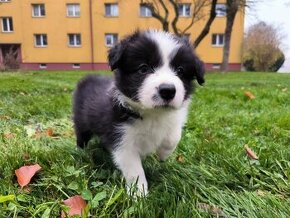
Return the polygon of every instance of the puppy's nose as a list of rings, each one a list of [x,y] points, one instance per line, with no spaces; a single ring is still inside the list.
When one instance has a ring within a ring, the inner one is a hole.
[[[168,84],[164,83],[160,85],[158,91],[159,89],[159,94],[161,97],[163,99],[167,101],[168,101],[174,98],[176,91],[176,89],[174,85],[172,84]]]

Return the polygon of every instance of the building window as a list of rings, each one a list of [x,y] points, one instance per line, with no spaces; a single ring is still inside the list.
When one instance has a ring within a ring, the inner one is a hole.
[[[12,17],[2,17],[2,32],[13,32],[13,24]]]
[[[72,63],[72,68],[75,69],[79,69],[80,68],[80,64],[75,64],[77,63],[73,64]]]
[[[46,47],[48,43],[47,42],[47,35],[45,34],[36,34],[34,35],[35,45],[37,47]]]
[[[190,6],[192,5],[188,4],[178,4],[178,12],[179,16],[186,17],[190,17],[191,13]]]
[[[220,69],[221,65],[221,64],[214,63],[216,64],[212,64],[212,69]]]
[[[117,43],[118,39],[118,35],[116,34],[105,34],[105,45],[109,47],[111,47],[115,45]]]
[[[41,17],[45,16],[45,5],[43,4],[32,4],[32,15],[35,17]]]
[[[0,2],[10,2],[12,0],[0,0]]]
[[[39,64],[39,69],[46,69],[47,67],[47,65],[45,64]]]
[[[67,16],[72,17],[80,17],[80,4],[67,4]]]
[[[80,47],[81,45],[81,35],[79,34],[68,34],[68,38],[69,40],[68,45],[74,47]]]
[[[216,11],[216,16],[219,17],[225,17],[226,15],[226,5],[224,4],[216,4],[215,13]]]
[[[142,4],[140,6],[140,16],[143,17],[152,17],[152,12],[150,8],[146,7],[146,5]]]
[[[118,4],[105,4],[105,16],[111,17],[115,17],[119,15],[119,13]]]
[[[213,34],[212,37],[212,45],[215,46],[223,46],[224,44],[224,34]]]

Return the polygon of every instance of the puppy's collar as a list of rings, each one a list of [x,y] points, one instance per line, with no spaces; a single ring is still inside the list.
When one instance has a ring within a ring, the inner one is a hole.
[[[126,101],[127,96],[126,98],[123,93],[121,93],[115,86],[111,88],[111,92],[113,97],[114,104],[118,106],[122,113],[124,113],[124,117],[130,118],[143,120],[143,118],[139,112],[131,106],[129,102]]]

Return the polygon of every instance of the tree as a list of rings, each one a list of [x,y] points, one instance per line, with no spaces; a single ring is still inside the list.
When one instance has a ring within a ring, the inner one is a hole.
[[[194,46],[197,47],[203,39],[208,33],[210,29],[211,25],[214,20],[216,16],[215,8],[218,0],[191,0],[192,7],[191,16],[191,20],[188,25],[182,28],[178,25],[179,17],[179,6],[180,0],[141,0],[140,3],[150,9],[152,13],[152,17],[158,20],[161,24],[164,31],[169,31],[170,26],[175,34],[181,36],[187,33],[188,30],[194,26],[194,24],[203,19],[208,18],[202,30],[194,42]],[[210,6],[210,12],[208,15],[207,10]],[[170,15],[173,11],[174,14]]]
[[[281,50],[283,36],[281,33],[279,28],[272,25],[267,24],[264,22],[260,22],[253,25],[248,29],[244,42],[243,63],[247,70],[258,71],[277,71],[281,67],[285,60],[284,54]]]

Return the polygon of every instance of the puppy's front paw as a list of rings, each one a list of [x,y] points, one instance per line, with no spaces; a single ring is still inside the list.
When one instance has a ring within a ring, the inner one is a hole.
[[[127,194],[131,196],[135,199],[142,197],[145,197],[148,193],[148,189],[146,180],[144,183],[140,182],[137,181],[137,183],[127,184],[126,186]]]

